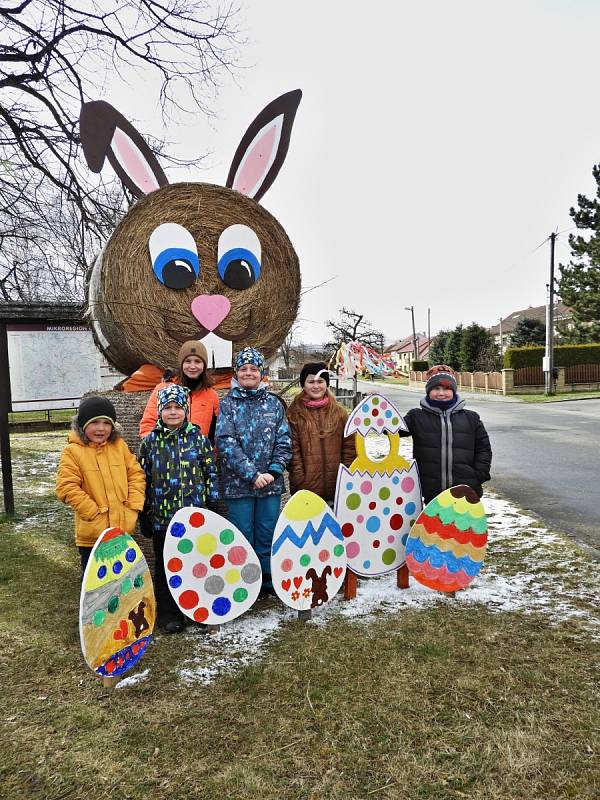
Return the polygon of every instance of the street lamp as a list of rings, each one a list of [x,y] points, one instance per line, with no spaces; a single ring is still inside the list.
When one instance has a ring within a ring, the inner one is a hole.
[[[411,312],[412,321],[413,341],[413,359],[416,360],[418,359],[417,344],[416,332],[415,328],[414,307],[412,304],[410,307],[404,307],[404,310],[407,310]]]

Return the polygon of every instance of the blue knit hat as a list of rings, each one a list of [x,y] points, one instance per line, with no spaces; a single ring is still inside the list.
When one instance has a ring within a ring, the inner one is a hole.
[[[235,370],[236,372],[243,366],[247,364],[251,364],[258,368],[262,376],[264,373],[264,357],[260,351],[251,347],[246,347],[237,356],[235,364]]]
[[[186,416],[188,415],[188,400],[190,392],[188,388],[174,383],[172,383],[167,386],[159,390],[157,394],[157,404],[158,414],[160,415],[165,407],[170,402],[174,402],[184,409]]]

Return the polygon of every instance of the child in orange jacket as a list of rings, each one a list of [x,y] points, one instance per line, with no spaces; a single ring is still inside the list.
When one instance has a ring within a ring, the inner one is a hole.
[[[144,472],[116,428],[116,410],[106,397],[90,396],[81,401],[68,438],[69,442],[61,454],[56,481],[56,494],[61,501],[72,507],[75,512],[75,540],[80,554],[82,575],[87,564],[93,545],[101,533],[109,527],[118,527],[131,534],[136,524],[138,513],[144,506],[146,481]]]
[[[183,344],[178,354],[179,368],[177,373],[166,372],[163,381],[156,386],[150,396],[140,422],[139,434],[142,439],[154,429],[158,421],[157,396],[159,391],[173,383],[186,387],[190,390],[188,420],[199,428],[203,434],[213,440],[219,405],[218,395],[212,388],[212,379],[208,370],[208,354],[202,341],[190,340]]]

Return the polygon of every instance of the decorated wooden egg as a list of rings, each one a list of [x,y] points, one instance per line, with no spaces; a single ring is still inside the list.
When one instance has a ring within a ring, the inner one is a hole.
[[[167,530],[164,548],[164,563],[167,580],[172,596],[183,613],[197,622],[214,625],[228,622],[238,617],[250,608],[258,597],[262,582],[262,572],[257,555],[242,533],[233,525],[217,513],[205,508],[186,507],[177,512],[172,519]]]
[[[471,583],[481,570],[487,547],[487,521],[484,508],[475,491],[466,485],[459,485],[443,491],[427,505],[410,531],[406,545],[406,563],[414,578],[427,587],[445,592],[450,592],[463,589]]]
[[[146,649],[151,638],[156,616],[156,606],[152,581],[147,563],[139,547],[132,537],[119,528],[109,528],[102,533],[93,547],[83,577],[80,602],[80,636],[83,655],[90,668],[100,675],[116,677],[130,669],[140,658]]]
[[[403,469],[395,469],[390,473],[372,470],[356,471],[341,465],[338,474],[336,512],[345,541],[348,567],[359,576],[376,576],[398,569],[405,561],[405,545],[409,531],[422,509],[421,490],[416,462],[412,461]]]
[[[367,397],[356,407],[346,423],[345,436],[355,433],[357,456],[351,466],[340,465],[337,480],[335,510],[345,541],[349,569],[361,576],[377,576],[397,569],[405,562],[405,544],[410,528],[422,510],[421,489],[416,461],[403,458],[399,452],[400,439],[399,430],[408,430],[400,413],[391,401],[378,393]],[[366,437],[375,433],[388,438],[388,453],[385,458],[375,461],[369,456],[365,444]]]
[[[274,532],[271,554],[271,568],[273,587],[283,603],[298,611],[311,609],[327,603],[338,591],[342,584],[346,568],[346,557],[342,534],[339,523],[324,500],[310,491],[302,490],[292,496],[282,510]]]

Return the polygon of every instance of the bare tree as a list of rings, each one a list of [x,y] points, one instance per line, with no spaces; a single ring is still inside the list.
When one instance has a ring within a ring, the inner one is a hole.
[[[324,346],[325,350],[329,352],[337,350],[343,342],[358,341],[375,349],[382,353],[384,348],[384,337],[383,333],[373,328],[372,324],[356,311],[342,307],[339,312],[340,316],[339,321],[328,320],[325,324],[332,333],[333,340]]]
[[[213,12],[210,3],[196,0],[28,0],[0,6],[2,33],[0,53],[0,295],[31,292],[36,270],[45,274],[42,291],[49,291],[60,272],[44,273],[44,257],[56,242],[63,230],[65,247],[71,239],[74,249],[62,263],[61,270],[84,269],[127,201],[116,182],[93,187],[79,153],[78,117],[82,103],[97,97],[110,74],[129,76],[144,69],[155,72],[160,80],[159,101],[165,117],[175,108],[211,112],[205,98],[216,91],[220,75],[235,64],[239,42],[233,22],[237,9],[231,4]],[[79,219],[79,233],[69,239],[68,229]],[[45,239],[54,230],[50,242]]]

